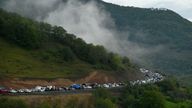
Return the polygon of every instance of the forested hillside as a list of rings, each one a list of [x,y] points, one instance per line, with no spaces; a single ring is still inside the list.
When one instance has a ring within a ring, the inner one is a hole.
[[[152,46],[157,47],[159,46],[163,48],[156,53],[152,53],[142,57],[144,61],[142,65],[148,66],[154,69],[159,69],[169,73],[175,73],[186,74],[186,73],[190,74],[192,70],[192,60],[191,62],[192,54],[192,23],[189,21],[181,17],[181,16],[174,12],[170,10],[166,9],[152,9],[154,8],[149,9],[132,7],[126,7],[109,4],[104,2],[100,2],[101,5],[103,5],[106,11],[110,12],[111,16],[115,21],[118,30],[123,32],[126,31],[128,32],[127,35],[119,35],[115,37],[120,38],[127,38],[127,42],[129,41],[134,42],[138,44],[143,47],[149,48]]]
[[[104,10],[109,13],[111,17],[115,24],[117,30],[119,34],[114,34],[115,38],[117,41],[117,46],[123,49],[120,51],[115,53],[122,53],[129,56],[131,51],[137,48],[143,49],[138,53],[141,53],[139,57],[133,52],[131,52],[134,57],[130,56],[131,60],[135,60],[137,64],[141,65],[147,68],[163,71],[167,73],[178,74],[191,74],[192,68],[192,64],[191,60],[192,56],[192,49],[191,45],[192,37],[192,23],[189,21],[183,18],[179,15],[171,10],[165,9],[145,8],[127,7],[120,6],[103,2],[101,0],[97,0],[98,4],[94,5]],[[30,39],[21,38],[27,41],[24,43],[18,41],[24,41],[16,39],[10,39],[9,36],[6,36],[6,39],[14,41],[15,43],[19,43],[19,45],[24,46],[27,44],[27,47],[31,47],[35,48],[41,46],[47,46],[45,45],[40,45],[51,39],[46,38],[40,39],[42,37],[42,33],[36,31],[33,35],[40,33],[40,37],[34,39]],[[77,54],[78,50],[74,50],[70,44],[70,47],[72,51],[78,59],[88,62],[97,62],[97,67],[104,67],[100,65],[100,61],[97,57],[91,58],[86,58],[82,51],[81,55]],[[43,24],[37,24],[38,26],[37,28],[35,24],[32,24],[31,29],[38,31],[38,28],[42,28],[42,26],[46,26],[46,29],[60,28],[58,27],[47,27],[51,25]],[[24,16],[31,17],[26,14],[22,14],[23,11],[20,10],[25,7],[21,7],[18,12]],[[44,13],[47,15],[55,9],[50,8],[49,10]],[[91,0],[79,0],[81,5],[86,2]],[[6,1],[1,2],[1,7],[5,6]],[[94,49],[103,49],[99,45]],[[33,41],[33,44],[29,43],[28,40]],[[49,33],[45,35],[47,36],[53,35]],[[44,14],[39,17],[45,18]],[[28,34],[29,31],[25,31],[25,34]],[[34,18],[36,14],[35,15],[35,11],[32,18]],[[93,45],[89,44],[88,46],[90,47]],[[85,49],[87,50],[90,48],[86,47]],[[135,45],[138,47],[131,47]],[[104,53],[108,51],[103,50]],[[75,39],[80,41],[81,39]],[[40,42],[39,40],[43,41],[45,42]],[[29,13],[30,8],[27,12]],[[14,11],[13,9],[9,11]],[[91,56],[87,54],[86,56]],[[38,9],[34,10],[37,11]],[[64,0],[62,1],[68,1]]]
[[[78,8],[82,6],[89,7],[94,7],[98,11],[97,16],[101,20],[113,20],[116,26],[110,29],[110,24],[104,25],[104,27],[100,27],[99,31],[93,27],[93,32],[97,33],[103,29],[107,28],[107,29],[108,33],[98,34],[102,36],[93,35],[95,37],[99,39],[93,41],[92,44],[98,44],[102,37],[107,37],[109,34],[116,37],[108,40],[115,41],[113,48],[106,46],[107,42],[103,43],[108,50],[114,51],[123,55],[127,55],[131,59],[140,65],[144,66],[148,68],[159,70],[168,73],[186,74],[190,74],[192,70],[191,62],[192,54],[191,50],[192,30],[192,23],[171,10],[165,9],[146,8],[126,7],[116,5],[103,2],[102,0],[79,0],[75,2],[68,3],[68,0],[57,0],[49,4],[49,6],[43,5],[43,3],[39,5],[38,1],[30,2],[25,1],[25,0],[21,3],[16,3],[12,4],[11,0],[3,0],[0,4],[1,7],[9,11],[18,13],[24,16],[38,20],[49,22],[49,21],[56,25],[61,25],[73,31],[74,33],[81,34],[81,32],[88,32],[86,31],[90,29],[85,28],[81,31],[78,27],[77,29],[74,23],[76,21],[84,26],[94,25],[94,22],[87,25],[81,22],[83,17],[78,13],[82,13],[83,16],[93,16],[93,14],[91,14],[85,10],[78,10]],[[70,17],[75,21],[72,21],[66,25],[65,20],[62,20],[62,18],[67,18]],[[52,18],[56,18],[61,20],[60,22],[54,21],[52,22]],[[98,24],[98,19],[91,17],[88,19],[92,18],[97,22],[96,27]],[[48,21],[47,18],[49,15],[53,15]],[[99,26],[108,21],[103,21]],[[55,15],[55,13],[62,11],[61,13]],[[76,14],[77,20],[73,18]],[[68,11],[68,7],[73,10]],[[26,8],[26,4],[30,6]],[[30,14],[32,10],[34,14]],[[62,14],[62,12],[66,12],[68,13]],[[117,33],[113,33],[113,31],[117,31]],[[69,7],[72,5],[73,9]],[[88,7],[87,10],[91,10]],[[117,48],[120,49],[122,50],[117,50]],[[92,2],[89,1],[94,1],[94,3]],[[107,27],[109,26],[109,30]],[[113,29],[116,28],[116,30]]]
[[[94,70],[104,70],[110,72],[114,74],[130,72],[136,72],[136,67],[131,63],[127,57],[122,57],[116,54],[108,52],[103,46],[95,46],[91,44],[88,44],[81,39],[72,34],[67,33],[62,27],[56,26],[52,26],[48,24],[34,21],[30,19],[25,18],[13,13],[8,13],[1,9],[0,12],[0,65],[0,73],[3,75],[15,76],[24,77],[79,77],[85,75]]]

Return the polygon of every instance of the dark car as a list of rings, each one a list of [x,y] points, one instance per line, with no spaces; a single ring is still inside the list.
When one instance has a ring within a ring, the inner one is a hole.
[[[9,90],[3,87],[0,87],[0,94],[8,94],[9,92]]]

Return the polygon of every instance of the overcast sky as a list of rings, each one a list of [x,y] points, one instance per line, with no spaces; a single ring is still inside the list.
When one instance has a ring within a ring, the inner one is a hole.
[[[104,1],[120,5],[127,6],[133,6],[137,7],[150,8],[152,7],[157,8],[165,8],[170,9],[178,13],[189,20],[192,21],[192,0],[102,0]]]

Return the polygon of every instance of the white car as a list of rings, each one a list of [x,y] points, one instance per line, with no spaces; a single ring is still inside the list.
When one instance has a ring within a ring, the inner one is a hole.
[[[24,90],[23,89],[19,89],[18,92],[20,93],[24,93]]]
[[[46,87],[37,86],[34,88],[36,92],[44,92],[46,89]]]
[[[116,83],[115,85],[116,87],[120,87],[120,85]]]
[[[8,92],[13,93],[17,93],[17,91],[13,89],[12,89]]]
[[[92,89],[92,87],[90,86],[85,86],[82,88],[87,89]]]
[[[31,89],[24,89],[24,92],[29,93],[33,92],[32,91]]]
[[[105,88],[109,88],[109,85],[107,84],[103,84],[104,89]]]
[[[53,88],[53,86],[48,86],[47,85],[46,90],[52,90]]]

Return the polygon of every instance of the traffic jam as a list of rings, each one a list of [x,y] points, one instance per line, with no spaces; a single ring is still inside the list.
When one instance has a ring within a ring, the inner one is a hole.
[[[66,93],[78,91],[86,91],[93,90],[98,88],[115,89],[113,88],[118,89],[127,86],[127,84],[122,82],[114,83],[114,82],[112,83],[103,83],[105,84],[92,83],[74,84],[71,85],[67,87],[58,87],[50,85],[48,86],[38,86],[31,88],[26,88],[18,89],[8,88],[1,86],[0,87],[0,93],[1,95],[5,95],[18,94],[16,95],[24,94],[29,95],[27,94],[39,93],[43,94],[44,93],[53,93],[53,94],[57,92],[63,93],[67,92]],[[140,72],[144,74],[144,79],[142,80],[129,81],[129,85],[130,83],[132,86],[145,84],[149,84],[159,82],[163,80],[164,78],[164,76],[158,73],[142,68],[140,68]]]
[[[0,94],[8,95],[15,94],[22,94],[39,93],[43,93],[48,92],[46,93],[62,92],[67,92],[71,91],[72,92],[80,90],[85,90],[83,91],[89,90],[93,90],[97,88],[104,88],[108,89],[117,88],[125,87],[127,85],[124,83],[108,83],[104,84],[90,83],[86,83],[82,84],[73,84],[68,87],[64,87],[48,86],[37,86],[33,88],[17,89],[18,90],[10,88],[8,89],[4,87],[0,87]]]

